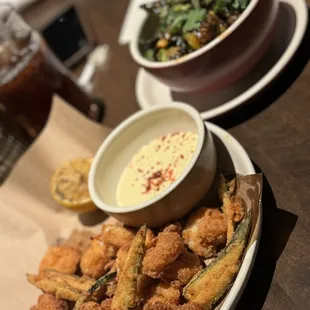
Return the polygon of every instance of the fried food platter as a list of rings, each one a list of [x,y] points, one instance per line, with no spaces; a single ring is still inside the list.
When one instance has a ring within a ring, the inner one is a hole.
[[[185,217],[174,223],[170,223],[158,229],[151,229],[145,226],[135,229],[125,227],[119,222],[110,218],[103,224],[100,233],[72,243],[68,242],[50,247],[41,261],[37,274],[27,274],[28,281],[42,291],[37,304],[31,310],[52,309],[97,309],[118,310],[134,308],[148,310],[233,309],[241,295],[254,262],[258,244],[261,226],[261,206],[262,176],[254,173],[253,166],[240,144],[226,132],[209,123],[209,128],[228,153],[236,174],[233,178],[229,175],[227,179],[219,174],[215,187],[217,202],[204,201]],[[219,170],[226,175],[227,171],[220,160]]]

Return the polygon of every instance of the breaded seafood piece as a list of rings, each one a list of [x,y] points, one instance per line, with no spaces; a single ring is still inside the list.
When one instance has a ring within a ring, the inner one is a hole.
[[[178,259],[166,267],[162,279],[165,281],[179,281],[182,286],[186,285],[196,273],[202,269],[202,265],[199,258],[197,254],[186,251],[179,256]]]
[[[147,249],[151,247],[152,246],[152,242],[154,238],[154,234],[152,230],[148,228],[146,233],[146,237],[145,248]]]
[[[103,275],[106,271],[106,265],[116,256],[116,251],[114,247],[107,244],[100,240],[95,238],[91,242],[90,246],[82,256],[80,264],[81,270],[84,276],[96,279]]]
[[[112,298],[107,298],[109,299],[104,299],[106,300],[102,301],[101,305],[101,309],[104,310],[110,310],[111,308],[112,302]]]
[[[163,232],[158,234],[158,237],[153,239],[153,246],[147,249],[143,260],[143,265],[142,270],[143,274],[147,275],[153,278],[160,278],[163,274],[166,266],[174,262],[185,249],[183,240],[179,234],[175,232]]]
[[[118,251],[116,257],[116,267],[118,271],[118,273],[120,273],[123,267],[127,256],[130,248],[131,246],[131,242],[128,242],[128,243],[121,247]]]
[[[166,283],[162,281],[159,281],[159,282],[152,286],[147,297],[145,298],[144,303],[144,308],[145,308],[149,305],[153,304],[157,302],[160,302],[171,305],[178,305],[181,294],[180,287],[179,285],[171,285],[170,283]]]
[[[44,256],[40,264],[39,271],[43,271],[47,269],[51,269],[67,274],[73,274],[76,272],[81,256],[80,251],[74,248],[70,247],[54,246],[56,247],[50,247]]]
[[[125,227],[113,225],[105,224],[103,226],[102,224],[101,234],[100,238],[104,243],[109,244],[117,248],[118,249],[120,248],[129,242],[131,242],[135,236],[135,232],[131,229]]]
[[[207,258],[214,256],[217,252],[217,246],[224,245],[226,241],[227,229],[227,218],[225,214],[220,211],[216,209],[202,207],[198,211],[191,215],[187,221],[184,229],[182,233],[183,238],[186,245],[193,251],[200,256]]]
[[[95,302],[91,301],[89,302],[87,302],[81,305],[80,310],[102,310],[102,307],[100,306],[101,305]]]
[[[52,294],[51,294],[46,293],[39,296],[37,305],[30,308],[32,309],[29,310],[67,310],[69,309],[68,305],[64,300],[58,299]]]
[[[176,232],[180,234],[181,234],[182,230],[182,226],[180,222],[176,222],[167,226],[163,229],[163,232]]]

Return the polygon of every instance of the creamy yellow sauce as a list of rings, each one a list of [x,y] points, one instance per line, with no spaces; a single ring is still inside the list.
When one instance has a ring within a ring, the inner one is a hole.
[[[163,136],[157,137],[148,144],[141,148],[133,157],[128,165],[123,172],[118,183],[116,195],[117,203],[119,207],[127,207],[142,203],[151,199],[163,191],[179,178],[189,163],[197,146],[198,137],[196,133],[190,132],[175,132]]]

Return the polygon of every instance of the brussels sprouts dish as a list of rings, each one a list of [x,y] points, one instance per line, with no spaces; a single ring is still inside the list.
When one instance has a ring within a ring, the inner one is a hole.
[[[143,56],[147,59],[152,61],[163,62],[176,59],[197,50],[212,41],[228,29],[239,17],[247,7],[251,0],[160,0],[140,6],[151,16],[157,18],[158,21],[157,26],[150,38],[145,39],[140,38],[140,46]]]

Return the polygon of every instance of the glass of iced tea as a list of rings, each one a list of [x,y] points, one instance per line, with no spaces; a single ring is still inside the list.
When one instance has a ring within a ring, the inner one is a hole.
[[[90,99],[86,93],[80,89],[69,72],[56,57],[47,46],[45,42],[38,32],[32,29],[13,8],[10,4],[0,4],[0,102],[4,107],[9,115],[12,115],[28,132],[34,138],[44,126],[48,117],[50,111],[52,98],[53,94],[56,93],[83,113],[87,115],[92,104]]]

